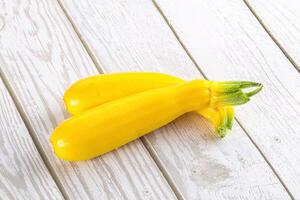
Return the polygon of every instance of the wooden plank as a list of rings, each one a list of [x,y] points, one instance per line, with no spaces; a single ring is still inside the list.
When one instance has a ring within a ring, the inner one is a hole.
[[[298,69],[300,72],[300,37],[299,39],[300,31],[300,1],[296,0],[275,0],[277,1],[267,0],[262,1],[260,0],[245,0],[247,4],[259,19],[263,25],[281,48],[286,55],[293,63]]]
[[[0,33],[1,40],[0,51],[0,67],[28,120],[41,147],[64,191],[68,199],[141,199],[145,198],[154,199],[175,199],[174,194],[140,140],[134,142],[121,149],[105,155],[100,158],[85,162],[70,163],[61,161],[54,155],[49,141],[49,137],[54,128],[67,116],[62,101],[62,95],[64,91],[71,83],[80,78],[97,73],[97,71],[56,1],[46,0],[15,1],[7,0],[1,3],[1,15],[5,24]]]
[[[63,199],[63,198],[51,175],[45,165],[33,142],[31,137],[24,124],[12,100],[1,79],[0,80],[0,137],[0,199]]]
[[[149,135],[145,139],[149,148],[166,175],[175,187],[179,196],[185,199],[244,199],[248,198],[259,199],[290,199],[280,183],[252,143],[239,126],[235,124],[232,134],[224,140],[219,140],[215,138],[209,125],[201,118],[192,114],[180,118],[173,123]],[[180,76],[187,79],[201,77],[199,73],[166,24],[151,2],[146,0],[115,1],[109,0],[102,1],[92,0],[83,0],[79,1],[63,0],[62,4],[72,20],[81,37],[89,47],[105,72],[128,71],[158,71]]]
[[[300,197],[300,192],[299,188],[300,182],[300,149],[299,145],[300,137],[300,77],[298,72],[267,34],[244,3],[240,1],[212,0],[206,0],[202,1],[194,0],[185,1],[177,0],[173,1],[163,0],[157,0],[158,4],[171,25],[176,31],[180,39],[206,75],[211,79],[236,79],[255,80],[264,84],[265,88],[253,101],[246,106],[239,107],[236,113],[238,119],[275,170],[288,189],[296,199]]]

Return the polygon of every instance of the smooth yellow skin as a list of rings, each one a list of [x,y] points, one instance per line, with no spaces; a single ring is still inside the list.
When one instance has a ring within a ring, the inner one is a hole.
[[[67,111],[73,115],[79,114],[89,109],[107,102],[128,96],[149,90],[165,87],[177,84],[184,83],[185,81],[177,77],[165,74],[149,72],[128,72],[126,73],[121,73],[98,75],[79,80],[66,91],[64,95],[64,99]],[[225,133],[227,128],[229,128],[225,122],[229,121],[229,125],[234,117],[233,106],[227,106],[229,107],[210,108],[212,107],[205,108],[196,112],[212,122],[215,128],[218,133]]]
[[[51,141],[55,152],[58,157],[64,160],[74,161],[91,159],[117,148],[146,134],[170,122],[185,113],[203,108],[208,107],[211,102],[211,81],[196,80],[168,87],[151,90],[115,100],[86,111],[80,115],[76,115],[65,121],[56,128],[51,137]]]
[[[121,73],[98,75],[82,79],[73,84],[64,94],[64,100],[67,110],[70,114],[75,115],[83,112],[93,107],[100,105],[104,103],[131,95],[149,90],[154,89],[165,87],[184,82],[185,81],[176,77],[164,74],[158,73],[136,72],[129,72],[127,73]]]

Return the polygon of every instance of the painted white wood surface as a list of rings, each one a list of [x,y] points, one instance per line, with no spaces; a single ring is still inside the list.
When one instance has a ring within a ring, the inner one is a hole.
[[[195,115],[191,114],[182,117],[173,123],[146,136],[145,140],[149,148],[164,172],[176,189],[179,195],[185,199],[290,199],[282,186],[260,154],[240,127],[236,123],[231,134],[225,140],[220,140],[213,136],[213,132],[205,120]],[[178,42],[167,25],[154,6],[151,1],[143,0],[106,0],[102,1],[92,0],[61,0],[62,4],[81,37],[88,46],[104,72],[129,71],[158,71],[180,76],[187,79],[202,77]]]
[[[0,14],[4,25],[0,32],[0,67],[19,103],[21,108],[32,127],[34,134],[59,181],[66,196],[70,199],[175,199],[174,194],[140,140],[133,142],[121,149],[105,155],[92,161],[72,163],[59,160],[53,153],[49,140],[50,135],[53,130],[67,115],[63,106],[62,97],[63,92],[72,83],[79,78],[98,73],[95,67],[63,13],[57,2],[50,0],[24,0],[16,1],[6,0],[1,2]]]
[[[0,199],[63,199],[63,198],[51,175],[45,165],[33,142],[31,137],[24,124],[10,96],[3,83],[0,78]]]
[[[238,108],[236,114],[238,119],[253,140],[273,167],[288,189],[296,199],[300,199],[300,192],[299,188],[300,182],[300,150],[299,146],[300,138],[300,77],[298,72],[264,30],[244,3],[244,2],[236,0],[232,1],[220,0],[191,0],[187,1],[179,0],[170,1],[166,0],[157,0],[158,4],[169,22],[177,33],[180,39],[206,75],[211,79],[241,79],[257,81],[264,83],[264,89],[259,95],[255,96],[253,101],[245,106]]]
[[[266,28],[285,52],[292,61],[296,67],[300,70],[300,1],[298,0],[246,0],[246,2],[254,12]]]

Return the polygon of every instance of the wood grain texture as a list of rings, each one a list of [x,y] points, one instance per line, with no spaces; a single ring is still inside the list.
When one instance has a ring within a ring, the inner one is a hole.
[[[246,135],[236,123],[230,136],[222,140],[218,140],[214,135],[208,123],[203,119],[195,115],[192,114],[185,116],[145,137],[145,141],[166,175],[172,183],[180,196],[185,199],[290,199],[277,178]],[[129,71],[157,71],[176,75],[186,79],[201,78],[200,74],[178,42],[161,16],[157,11],[151,1],[143,0],[119,0],[111,1],[83,0],[79,1],[63,0],[62,4],[76,27],[81,37],[89,47],[102,68],[106,72]]]
[[[238,108],[236,114],[238,119],[253,140],[273,167],[290,192],[296,199],[300,199],[300,192],[299,188],[300,182],[300,150],[299,146],[300,136],[300,77],[298,72],[267,34],[247,7],[243,2],[236,0],[232,1],[208,0],[189,0],[188,2],[180,0],[171,1],[165,0],[157,0],[158,4],[173,28],[177,33],[180,39],[206,75],[211,79],[241,79],[257,81],[264,83],[264,89],[260,94],[254,97],[252,102],[244,106]]]
[[[133,142],[121,149],[107,154],[91,161],[73,163],[61,161],[53,154],[49,139],[51,133],[55,127],[67,117],[63,104],[62,95],[66,88],[77,79],[98,73],[97,71],[56,1],[46,0],[26,0],[16,1],[6,0],[1,2],[0,13],[5,24],[0,33],[0,67],[28,120],[41,147],[64,191],[69,199],[175,199],[174,194],[140,140]]]
[[[0,78],[0,155],[0,199],[63,199],[63,198],[51,175],[45,165],[33,142],[31,137],[24,124],[10,96],[3,83]]]
[[[298,69],[300,72],[300,36],[300,1],[296,0],[249,0],[244,1],[248,4],[258,18],[287,55],[289,58]]]

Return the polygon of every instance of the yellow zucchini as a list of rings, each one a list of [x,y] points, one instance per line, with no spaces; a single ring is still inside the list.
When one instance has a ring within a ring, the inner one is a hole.
[[[236,105],[243,104],[249,101],[249,97],[260,91],[262,87],[261,84],[250,82],[215,82],[200,80],[196,80],[167,87],[150,90],[122,98],[97,106],[82,113],[83,114],[76,115],[65,121],[56,128],[50,138],[54,151],[58,157],[65,160],[74,161],[91,159],[117,148],[154,130],[170,122],[185,113],[210,106],[212,107]],[[243,92],[242,88],[257,87],[256,89],[250,92]]]

